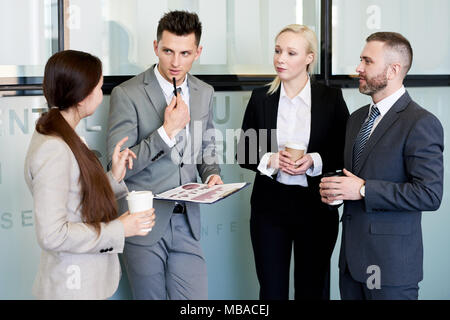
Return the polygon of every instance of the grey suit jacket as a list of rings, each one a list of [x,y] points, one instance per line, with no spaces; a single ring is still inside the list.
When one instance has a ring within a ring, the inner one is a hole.
[[[220,170],[215,153],[215,146],[212,105],[214,92],[211,86],[188,74],[188,84],[190,92],[190,137],[187,141],[182,135],[177,136],[177,143],[173,148],[169,148],[157,131],[163,124],[165,109],[167,105],[161,88],[154,73],[153,67],[114,88],[111,94],[107,144],[109,160],[111,158],[115,144],[125,136],[129,137],[126,144],[137,156],[132,169],[127,171],[125,181],[130,191],[149,190],[157,194],[186,183],[197,181],[197,172],[204,183],[210,174],[220,174]],[[152,245],[160,239],[165,231],[170,219],[174,206],[174,202],[154,200],[156,219],[154,228],[147,236],[127,238],[128,242],[144,245]],[[200,212],[198,204],[186,203],[187,215],[192,234],[195,239],[200,240]],[[128,209],[127,202],[123,200],[118,202],[122,212]]]
[[[33,294],[40,299],[105,299],[113,295],[117,288],[120,280],[121,272],[118,254],[123,251],[124,243],[124,226],[118,219],[108,223],[102,223],[100,236],[93,228],[82,221],[80,204],[81,200],[81,187],[79,182],[80,170],[74,155],[68,145],[61,138],[34,133],[30,143],[25,161],[24,173],[26,182],[33,196],[36,234],[38,242],[42,250],[38,273],[36,277],[33,289]],[[128,191],[124,182],[118,184],[112,177],[111,173],[107,173],[108,178],[117,197],[125,196]]]
[[[372,272],[367,273],[367,268],[372,265],[379,266],[381,273],[381,285],[398,286],[418,283],[423,277],[423,252],[421,222],[421,212],[437,210],[441,202],[443,191],[443,129],[438,119],[432,114],[415,103],[406,92],[391,108],[382,119],[368,140],[357,167],[353,167],[353,146],[357,135],[368,113],[368,105],[354,112],[348,120],[344,158],[345,167],[356,175],[366,180],[365,198],[358,201],[346,201],[342,218],[343,230],[339,265],[342,271],[347,265],[353,278],[358,281],[365,283]]]

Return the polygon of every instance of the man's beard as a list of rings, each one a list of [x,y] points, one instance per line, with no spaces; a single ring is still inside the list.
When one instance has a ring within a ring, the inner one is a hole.
[[[378,92],[386,87],[388,83],[387,74],[386,76],[387,66],[386,69],[382,72],[376,76],[370,79],[366,78],[365,79],[366,84],[362,85],[360,83],[359,90],[360,92],[367,95],[372,95]]]

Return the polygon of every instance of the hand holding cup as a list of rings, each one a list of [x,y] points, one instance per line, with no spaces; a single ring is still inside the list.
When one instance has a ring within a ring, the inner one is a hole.
[[[294,162],[295,162],[299,160],[304,156],[306,148],[302,145],[296,143],[288,142],[285,146],[285,151],[287,151],[290,155],[291,160]]]
[[[147,235],[155,223],[155,209],[151,208],[151,209],[141,212],[137,212],[132,214],[128,211],[121,215],[118,219],[123,223],[124,229],[125,237],[138,236],[143,236]]]
[[[331,201],[327,198],[329,197],[335,197],[340,195],[337,193],[332,194],[328,193],[333,189],[329,189],[323,188],[323,184],[321,182],[320,187],[320,191],[322,199],[322,202],[326,203],[331,206],[337,206],[343,203],[343,200],[335,200]],[[335,170],[337,171],[328,172],[323,174],[323,178],[334,177],[338,177],[345,176],[345,174],[341,171],[343,170]],[[325,195],[326,191],[329,195],[327,196]]]
[[[151,191],[131,191],[126,198],[128,203],[129,212],[133,215],[134,214],[138,215],[142,212],[147,212],[149,209],[154,211],[153,206],[153,195]],[[147,227],[141,230],[147,233],[151,231],[154,223],[144,227]]]

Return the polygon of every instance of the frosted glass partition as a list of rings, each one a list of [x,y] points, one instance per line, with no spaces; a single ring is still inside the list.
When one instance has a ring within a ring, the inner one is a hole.
[[[46,109],[44,97],[2,97],[0,101],[0,145],[9,152],[0,153],[0,244],[0,299],[32,299],[31,290],[39,261],[40,249],[36,241],[34,226],[33,202],[23,177],[23,164],[29,141],[34,130],[34,125],[39,113]],[[255,274],[249,232],[249,217],[250,213],[249,200],[252,186],[216,204],[202,206],[202,242],[209,273],[209,298],[214,299],[258,299],[258,286]],[[216,127],[226,136],[226,129],[236,129],[240,128],[245,107],[251,92],[227,93],[222,92],[215,95],[214,120]],[[105,165],[107,119],[109,108],[109,96],[105,96],[103,102],[94,115],[82,121],[79,126],[79,134],[85,137],[89,145],[97,154]],[[253,181],[253,174],[235,164],[224,164],[222,166],[224,182]],[[127,299],[131,298],[127,277],[124,269],[120,287],[112,299]],[[235,139],[230,139],[220,145],[225,154],[227,148],[233,152]]]
[[[450,39],[448,31],[450,27],[450,21],[448,17],[450,10],[450,2],[446,0],[398,0],[394,1],[388,0],[332,0],[332,75],[354,74],[365,40],[370,34],[380,31],[392,31],[402,33],[410,42],[414,52],[414,61],[409,74],[433,75],[450,74]]]
[[[0,77],[23,77],[42,76],[45,64],[47,60],[58,48],[57,29],[57,0],[22,0],[18,1],[4,0],[0,0],[0,41],[1,45],[0,56]]]
[[[308,24],[320,37],[320,0],[284,0],[272,1],[248,0],[244,1],[232,0],[161,0],[157,1],[139,0],[105,0],[101,1],[79,0],[69,0],[65,11],[66,19],[66,48],[88,51],[100,57],[104,64],[104,75],[126,75],[139,73],[157,61],[153,49],[153,42],[156,38],[157,24],[162,15],[171,10],[186,10],[198,13],[203,26],[202,44],[204,49],[201,56],[192,69],[193,74],[274,74],[272,60],[275,35],[286,25],[292,23]]]
[[[0,144],[4,151],[0,155],[0,244],[0,299],[30,299],[32,285],[39,261],[40,249],[37,244],[34,230],[33,201],[23,178],[23,164],[25,155],[38,113],[46,106],[43,97],[0,97]],[[202,206],[202,243],[207,263],[210,299],[257,299],[259,289],[255,272],[249,232],[250,202],[251,187],[216,204]],[[424,214],[422,219],[424,244],[424,279],[420,284],[420,299],[450,299],[450,282],[444,280],[450,267],[450,255],[447,250],[450,243],[450,234],[447,229],[450,224],[450,199],[448,185],[450,178],[449,152],[447,147],[444,153],[445,166],[444,189],[444,198],[441,208],[436,212]],[[245,108],[251,92],[221,92],[215,94],[214,117],[215,126],[226,136],[226,129],[235,129],[240,128]],[[445,132],[445,142],[450,141],[450,110],[447,105],[450,100],[450,88],[437,88],[412,88],[408,90],[413,98],[441,119]],[[94,115],[81,123],[79,133],[86,138],[91,148],[95,150],[104,164],[107,117],[109,108],[109,97],[106,96],[102,104]],[[225,182],[253,181],[254,174],[234,164],[221,165]],[[357,89],[344,89],[344,97],[351,111],[369,102],[368,97],[359,93]],[[338,287],[338,270],[337,265],[340,243],[340,238],[333,253],[331,280],[332,299],[340,299]],[[131,298],[127,277],[124,271],[119,288],[112,299],[127,299]],[[227,139],[222,149],[224,154],[232,150],[234,144],[233,139]],[[291,282],[291,298],[293,291],[293,287]]]

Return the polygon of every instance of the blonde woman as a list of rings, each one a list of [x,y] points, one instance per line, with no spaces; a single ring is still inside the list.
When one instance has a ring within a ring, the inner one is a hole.
[[[294,252],[295,299],[329,299],[329,279],[330,259],[338,233],[338,209],[321,203],[318,186],[322,173],[343,168],[343,152],[346,124],[349,114],[341,90],[328,87],[313,80],[313,71],[318,57],[316,35],[308,27],[294,24],[284,27],[276,37],[273,62],[277,76],[271,84],[253,91],[244,116],[242,128],[244,133],[239,142],[238,161],[242,167],[255,171],[256,175],[251,200],[251,214],[250,229],[261,299],[280,300],[289,298],[289,279],[292,248]],[[294,162],[284,149],[288,142],[303,145],[306,151],[303,157]],[[250,129],[256,130],[258,139],[256,145],[244,135]],[[239,153],[245,150],[245,155]]]

